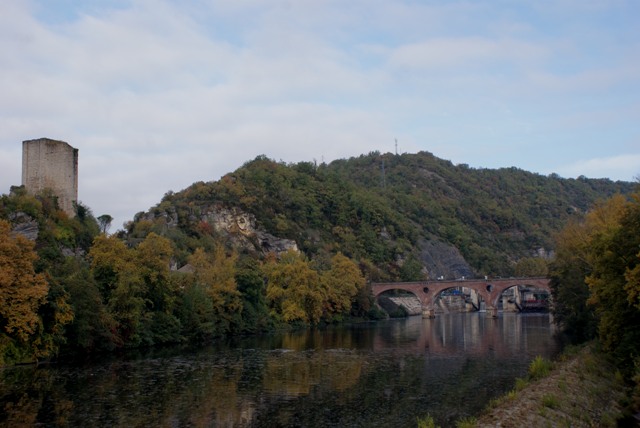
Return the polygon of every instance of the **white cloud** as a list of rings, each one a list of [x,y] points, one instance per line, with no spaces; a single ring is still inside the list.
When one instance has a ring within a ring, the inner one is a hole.
[[[616,34],[625,43],[609,44],[615,37],[601,37],[597,48],[607,53],[607,62],[584,61],[590,49],[581,36],[548,26],[574,16],[569,7],[537,12],[547,20],[542,23],[523,6],[496,7],[490,2],[389,2],[373,0],[305,2],[129,0],[114,7],[95,2],[67,12],[64,19],[45,19],[53,6],[50,2],[7,0],[0,19],[0,89],[0,192],[20,182],[21,140],[42,137],[61,139],[80,149],[80,199],[98,214],[111,213],[118,227],[137,212],[153,206],[167,190],[178,191],[195,181],[216,179],[259,154],[286,161],[328,161],[376,150],[393,151],[394,138],[398,138],[401,151],[429,150],[436,155],[475,166],[528,166],[543,171],[550,158],[568,165],[576,175],[609,174],[595,164],[567,162],[567,156],[584,150],[584,158],[613,158],[629,151],[628,142],[640,116],[630,100],[638,98],[638,60],[628,53],[640,44],[634,28],[618,28],[593,20],[576,4],[579,27],[594,29],[589,44],[600,35]],[[578,144],[586,139],[605,141],[607,152]],[[610,89],[626,89],[627,100],[615,98]],[[584,109],[585,98],[603,107]],[[562,144],[569,148],[556,156]]]
[[[438,38],[400,46],[391,53],[390,58],[391,65],[399,68],[432,69],[456,67],[460,67],[462,72],[466,69],[477,70],[478,65],[487,66],[485,65],[495,66],[495,63],[503,61],[508,64],[531,63],[537,61],[546,56],[546,52],[544,48],[533,43],[507,39],[503,40],[490,39],[483,37],[463,37],[459,38]]]
[[[627,154],[601,158],[583,159],[560,167],[557,172],[562,176],[575,177],[582,175],[595,178],[610,178],[614,180],[635,181],[640,175],[640,153],[631,153]]]

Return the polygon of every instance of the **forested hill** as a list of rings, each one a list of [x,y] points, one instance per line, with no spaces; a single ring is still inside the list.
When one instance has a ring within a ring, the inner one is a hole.
[[[636,184],[605,179],[565,179],[556,175],[544,176],[515,168],[493,169],[477,169],[440,159],[427,152],[397,155],[373,152],[367,155],[318,165],[308,162],[285,164],[260,156],[214,182],[198,182],[177,193],[168,193],[159,204],[147,213],[139,213],[127,228],[126,235],[131,240],[141,239],[152,230],[169,237],[176,243],[183,263],[205,235],[222,238],[207,222],[207,214],[214,209],[254,215],[257,228],[275,237],[293,240],[310,259],[324,261],[337,251],[357,260],[369,279],[413,279],[475,275],[512,276],[518,262],[535,257],[545,257],[553,250],[555,233],[563,227],[572,214],[585,212],[597,201],[618,193],[629,194]]]

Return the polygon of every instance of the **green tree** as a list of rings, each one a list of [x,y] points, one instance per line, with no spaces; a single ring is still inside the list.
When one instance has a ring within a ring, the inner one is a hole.
[[[110,314],[116,322],[117,330],[115,337],[119,346],[137,346],[142,343],[141,328],[144,322],[145,308],[145,282],[140,268],[136,262],[135,253],[117,238],[104,235],[98,235],[89,253],[92,273],[100,288]]]
[[[113,217],[108,214],[104,214],[98,217],[97,216],[98,225],[99,223],[100,230],[102,233],[107,234],[113,220]]]
[[[538,257],[526,257],[528,258],[523,258],[518,261],[515,266],[514,273],[516,277],[543,277],[548,275],[548,266],[546,260]]]
[[[266,289],[261,268],[258,262],[254,258],[247,256],[239,258],[236,265],[236,275],[235,277],[238,289],[241,294],[243,303],[242,316],[243,330],[254,332],[268,329],[271,325],[271,321],[266,301]]]
[[[173,342],[177,342],[181,340],[180,332],[181,328],[179,320],[175,317],[174,313],[177,297],[177,293],[174,281],[170,271],[170,264],[174,254],[173,246],[170,240],[151,232],[135,249],[135,262],[138,267],[144,286],[144,295],[145,307],[142,330],[144,334],[144,340],[149,344]]]
[[[119,340],[113,335],[117,328],[117,324],[105,306],[97,283],[90,271],[88,263],[78,258],[67,258],[57,274],[69,295],[68,301],[73,310],[73,320],[67,328],[65,334],[67,348],[74,351],[79,350],[85,352],[112,350],[117,346]]]

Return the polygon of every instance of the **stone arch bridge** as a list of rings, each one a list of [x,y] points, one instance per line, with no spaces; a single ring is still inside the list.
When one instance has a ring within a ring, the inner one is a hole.
[[[439,280],[435,281],[370,283],[373,296],[377,298],[381,294],[390,290],[403,290],[411,292],[418,297],[422,306],[422,313],[424,318],[433,318],[435,314],[435,303],[438,296],[442,291],[453,288],[462,287],[474,290],[485,301],[487,316],[497,317],[498,302],[503,292],[512,287],[519,286],[528,286],[537,289],[543,289],[551,292],[549,279],[544,277],[528,277],[524,278],[492,279]]]

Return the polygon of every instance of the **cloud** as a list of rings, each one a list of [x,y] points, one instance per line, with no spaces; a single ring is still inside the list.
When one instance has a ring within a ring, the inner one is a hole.
[[[21,140],[42,137],[61,139],[80,149],[80,199],[98,214],[110,213],[118,226],[138,212],[156,204],[167,190],[178,191],[196,181],[214,180],[260,154],[285,162],[334,160],[375,150],[393,151],[396,137],[402,151],[427,150],[458,163],[480,166],[525,166],[542,171],[551,157],[575,169],[577,175],[590,175],[593,165],[565,161],[579,151],[587,158],[604,158],[627,152],[639,116],[632,101],[638,94],[638,60],[630,54],[640,44],[632,27],[617,28],[590,18],[590,8],[579,3],[550,9],[519,5],[496,8],[492,2],[387,2],[380,0],[303,2],[281,1],[125,0],[117,2],[67,2],[68,11],[43,0],[6,0],[0,20],[0,95],[0,185],[4,191],[20,181]],[[570,16],[575,28],[591,28],[587,44],[582,33],[568,34],[564,24]],[[608,141],[606,153],[574,142],[604,140]],[[624,6],[600,4],[599,14]],[[596,61],[595,53],[605,53],[606,62]],[[586,109],[584,99],[599,107]]]
[[[536,61],[546,56],[546,52],[544,48],[533,43],[509,39],[499,40],[482,37],[461,37],[457,38],[437,38],[400,46],[390,54],[390,65],[399,68],[408,68],[425,70],[456,67],[477,70],[478,66],[494,66],[497,61],[515,64],[524,62],[529,63]]]
[[[562,176],[575,177],[582,175],[592,178],[611,178],[615,180],[634,181],[640,176],[640,153],[628,153],[630,154],[580,160],[563,166],[558,169],[558,173]]]

